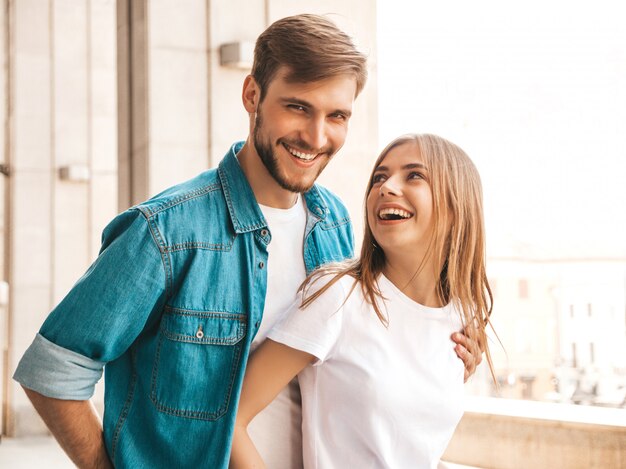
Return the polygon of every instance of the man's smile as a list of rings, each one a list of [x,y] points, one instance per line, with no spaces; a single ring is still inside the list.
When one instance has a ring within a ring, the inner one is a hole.
[[[311,161],[315,159],[320,153],[307,153],[296,149],[284,142],[281,142],[284,148],[293,156],[301,160],[307,161]]]

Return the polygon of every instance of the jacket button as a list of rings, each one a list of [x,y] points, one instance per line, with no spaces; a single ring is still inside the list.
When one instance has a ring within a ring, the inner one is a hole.
[[[264,237],[266,237],[268,234],[269,233],[267,229],[263,229],[262,231],[261,229],[261,235]]]
[[[265,264],[262,260],[260,263],[259,261],[259,265],[258,263],[260,269],[263,269],[265,265]]]

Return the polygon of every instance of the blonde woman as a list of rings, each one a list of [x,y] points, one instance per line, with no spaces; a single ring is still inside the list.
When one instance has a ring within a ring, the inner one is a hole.
[[[435,135],[405,135],[388,144],[376,161],[367,191],[365,234],[359,260],[323,268],[307,279],[301,288],[299,299],[250,359],[242,390],[231,456],[231,468],[263,467],[263,463],[247,433],[247,424],[298,374],[303,400],[303,448],[305,468],[407,468],[435,468],[463,413],[463,365],[456,355],[449,334],[464,329],[481,344],[492,369],[485,333],[491,310],[492,297],[485,272],[485,249],[481,183],[475,166],[459,147]]]

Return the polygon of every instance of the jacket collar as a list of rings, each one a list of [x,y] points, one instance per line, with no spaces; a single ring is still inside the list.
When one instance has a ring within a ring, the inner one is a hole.
[[[236,156],[245,142],[241,141],[233,144],[218,166],[218,172],[232,223],[236,233],[244,233],[267,227],[267,223],[263,215],[250,185],[240,166]],[[323,199],[317,186],[315,184],[304,196],[308,212],[322,220],[326,218],[328,212],[328,208]]]

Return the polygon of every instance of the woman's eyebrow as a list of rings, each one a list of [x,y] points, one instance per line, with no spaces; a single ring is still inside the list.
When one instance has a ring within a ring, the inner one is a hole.
[[[428,170],[427,166],[421,163],[410,163],[405,165],[401,168],[402,170],[417,169],[415,168],[423,169],[427,171],[429,171]],[[375,170],[374,172],[384,171],[388,171],[389,169],[388,167],[384,166],[378,166]]]

